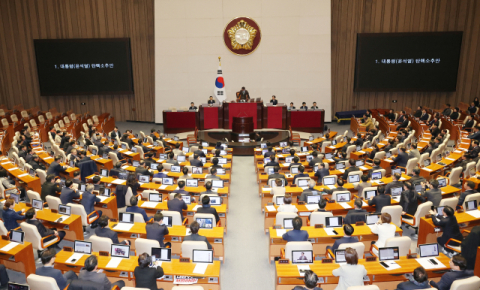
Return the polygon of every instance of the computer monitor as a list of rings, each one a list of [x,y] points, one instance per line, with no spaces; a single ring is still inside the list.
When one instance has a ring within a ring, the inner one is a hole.
[[[192,262],[195,263],[213,263],[213,250],[204,250],[194,249],[192,255]]]
[[[423,244],[419,245],[419,254],[421,258],[428,257],[435,257],[439,256],[439,248],[437,243],[434,243],[430,244]]]
[[[150,163],[150,168],[153,170],[157,170],[159,164],[157,163]]]
[[[191,204],[191,196],[187,195],[182,195],[182,199],[187,205]]]
[[[181,167],[179,166],[171,166],[171,172],[173,172],[180,173],[181,171]]]
[[[403,187],[392,187],[391,190],[391,195],[394,196],[400,196],[403,190]]]
[[[443,215],[443,211],[445,207],[446,206],[441,206],[440,208],[440,206],[436,208],[437,214],[439,215]]]
[[[447,179],[443,178],[441,178],[437,179],[437,180],[439,184],[439,188],[441,188],[447,186]]]
[[[190,152],[190,148],[188,147],[183,147],[182,150],[184,153],[189,153]]]
[[[348,178],[348,183],[358,183],[360,180],[360,176],[359,174],[355,174],[353,175],[349,175]]]
[[[262,151],[262,155],[264,155],[267,151],[268,153],[268,149],[263,149]]]
[[[264,164],[266,164],[270,162],[271,162],[271,158],[269,157],[265,157],[264,160]]]
[[[150,176],[148,175],[139,175],[139,179],[138,177],[139,182],[144,183],[149,183],[150,181]]]
[[[397,173],[401,174],[402,173],[401,169],[392,169],[391,172],[392,176],[393,175]]]
[[[279,142],[279,146],[282,147],[287,147],[288,145],[288,143],[286,142]]]
[[[301,152],[308,152],[308,147],[304,146],[301,147]]]
[[[431,160],[427,158],[427,159],[424,160],[424,166],[426,167],[430,165],[431,164]]]
[[[74,252],[76,253],[80,253],[90,255],[92,254],[92,244],[91,242],[76,240],[74,242]]]
[[[186,156],[182,155],[178,155],[177,157],[177,161],[180,163],[185,162],[186,160]]]
[[[59,205],[58,212],[59,214],[66,215],[70,216],[71,214],[71,206],[63,205]]]
[[[154,148],[155,146],[156,148],[159,144],[159,142],[155,141],[153,143]]]
[[[350,200],[350,193],[337,193],[336,196],[336,201],[339,202],[349,202]]]
[[[335,183],[335,177],[324,177],[323,180],[323,185],[334,185]]]
[[[369,198],[373,197],[377,195],[377,190],[367,190],[369,191],[364,191],[365,199],[371,199]]]
[[[294,156],[287,156],[289,157],[285,157],[285,163],[292,163],[294,158]]]
[[[162,223],[162,225],[166,225],[168,227],[172,227],[173,219],[171,216],[163,216]]]
[[[298,182],[298,186],[301,187],[307,187],[309,182],[309,180],[305,179],[299,179]]]
[[[227,164],[227,158],[218,158],[218,164]]]
[[[286,197],[282,196],[276,196],[276,201],[274,202],[278,205],[280,205],[284,204],[284,198]]]
[[[313,136],[309,136],[309,141],[313,141],[314,139],[314,137]]]
[[[148,140],[146,136],[143,140],[143,143],[148,143]]]
[[[151,251],[152,262],[159,261],[171,262],[171,248],[157,248],[153,247],[152,246]]]
[[[201,160],[204,165],[207,161],[206,162],[206,157],[200,157],[199,159]]]
[[[36,173],[34,169],[30,169],[29,172],[29,174],[31,177],[35,177],[36,175]]]
[[[202,174],[203,172],[203,168],[201,167],[192,167],[192,174]],[[217,168],[217,172],[218,174],[218,170]]]
[[[364,164],[364,160],[357,160],[355,163],[356,166],[359,167],[363,166]]]
[[[334,146],[338,143],[337,142],[336,140],[332,140],[332,144],[331,142],[332,146]]]
[[[321,196],[319,195],[308,195],[307,198],[307,204],[318,204],[319,200],[320,202]]]
[[[333,158],[333,154],[331,153],[326,153],[325,156],[326,159],[332,159]]]
[[[261,143],[260,146],[260,148],[264,149],[262,148],[267,148],[267,143]]]
[[[86,184],[85,183],[81,183],[79,187],[80,188],[79,191],[84,192],[86,189]]]
[[[313,263],[313,251],[311,250],[293,250],[291,254],[292,256],[292,264],[298,264]]]
[[[343,169],[346,167],[345,164],[346,163],[340,162],[335,164],[335,168],[338,170]]]
[[[178,136],[174,136],[173,140],[174,138],[174,141],[179,141],[179,137]]]
[[[149,193],[149,201],[156,202],[162,202],[162,194],[158,193],[151,193],[153,192]]]
[[[14,193],[10,194],[9,198],[14,200],[16,202],[14,203],[19,203],[20,196],[17,194],[12,194]]]
[[[309,162],[312,160],[313,160],[313,155],[307,155],[306,157],[306,161]]]
[[[335,263],[346,263],[346,259],[345,255],[346,251],[345,249],[340,249],[335,250]]]
[[[100,187],[99,190],[99,195],[101,196],[110,197],[110,190],[112,189],[104,187]]]
[[[217,171],[217,175],[225,175],[226,173],[226,169],[222,168],[218,168],[216,169]]]
[[[199,227],[202,229],[212,229],[213,227],[213,222],[214,222],[212,218],[196,218],[195,220],[199,223]]]
[[[92,149],[91,151],[92,155],[97,155],[97,149]]]
[[[417,192],[421,192],[422,190],[423,189],[421,184],[415,184],[415,191]]]
[[[196,179],[187,179],[186,182],[186,186],[189,187],[198,187],[198,180]]]
[[[134,213],[119,212],[119,223],[128,223],[133,224],[134,222]]]
[[[390,158],[392,156],[391,152],[386,152],[386,158]]]
[[[131,150],[131,152],[136,153],[137,153],[137,148],[136,147],[132,147]]]
[[[372,225],[376,224],[379,219],[380,219],[380,215],[376,214],[366,214],[366,224],[368,225]]]
[[[227,155],[227,151],[225,150],[221,150],[220,153],[221,156]],[[249,142],[249,139],[247,138],[245,142]]]
[[[132,166],[134,167],[138,167],[140,165],[139,161],[135,160],[132,161]]]
[[[21,284],[10,282],[8,282],[7,290],[30,290],[29,285]]]
[[[342,227],[343,225],[343,220],[341,216],[335,216],[333,217],[325,217],[326,225],[327,228],[334,227]]]
[[[295,166],[290,168],[290,173],[293,174],[297,174],[299,173],[298,166]]]
[[[477,210],[477,200],[472,200],[465,202],[466,210],[466,211]]]
[[[118,179],[126,180],[128,176],[128,172],[120,172],[118,176]]]
[[[378,180],[382,179],[382,172],[378,171],[379,172],[373,172],[371,176],[371,179],[374,180]]]
[[[38,210],[43,210],[43,202],[41,200],[33,199],[32,202],[32,207]]]
[[[399,259],[399,247],[387,247],[383,248],[379,248],[379,261],[400,260]]]
[[[221,197],[219,196],[209,196],[210,200],[210,205],[217,206],[222,204],[221,199]]]
[[[111,256],[113,257],[117,257],[124,258],[128,259],[130,255],[130,247],[129,245],[117,244],[112,244],[111,247]]]
[[[168,156],[166,155],[168,154],[159,154],[159,159],[162,160],[166,160]]]
[[[216,179],[212,180],[212,187],[215,188],[224,188],[224,180],[214,180]]]
[[[293,229],[293,218],[285,218],[283,221],[283,228],[286,229]]]
[[[10,236],[10,241],[15,242],[22,244],[23,244],[24,240],[24,237],[25,233],[23,231],[19,230],[11,230],[10,233],[9,238]]]
[[[313,172],[317,172],[318,170],[319,165],[318,167],[318,165],[314,165],[314,167]]]

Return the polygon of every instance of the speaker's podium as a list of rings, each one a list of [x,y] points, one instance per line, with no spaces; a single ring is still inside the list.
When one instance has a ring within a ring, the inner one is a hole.
[[[233,101],[229,103],[224,103],[224,115],[223,113],[224,121],[224,129],[231,129],[235,133],[233,126],[234,122],[233,118],[238,117],[239,126],[243,126],[246,128],[253,125],[250,132],[240,133],[243,134],[248,134],[253,133],[253,129],[259,129],[263,128],[262,123],[263,113],[262,115],[263,105],[262,100],[259,98],[255,99],[250,99],[245,102],[237,102]],[[250,119],[240,119],[243,117],[250,117]]]

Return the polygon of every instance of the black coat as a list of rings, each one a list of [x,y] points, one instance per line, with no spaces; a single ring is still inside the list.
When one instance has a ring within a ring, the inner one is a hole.
[[[164,274],[163,268],[159,266],[155,268],[148,268],[150,267],[142,268],[138,266],[134,269],[134,274],[137,288],[147,288],[151,290],[158,290],[157,284],[157,280],[155,279],[162,277]]]
[[[455,216],[450,217],[436,216],[431,219],[432,220],[435,226],[438,226],[442,227],[443,231],[443,235],[439,238],[437,240],[441,246],[444,246],[447,241],[451,238],[461,241],[463,240],[463,237],[460,231],[459,226],[457,220]]]

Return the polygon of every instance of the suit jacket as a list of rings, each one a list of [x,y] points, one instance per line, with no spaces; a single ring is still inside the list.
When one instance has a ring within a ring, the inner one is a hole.
[[[404,115],[401,115],[401,116],[397,118],[396,122],[399,123],[403,123],[406,119]]]
[[[271,156],[276,154],[274,153],[276,152],[271,151],[273,152],[268,151],[264,153],[264,157],[266,158]]]
[[[362,197],[363,195],[364,188],[371,187],[372,187],[371,183],[369,182],[361,182],[360,184],[359,182],[357,188],[358,192],[357,196]]]
[[[480,140],[480,131],[477,132],[472,134],[467,137],[467,138],[476,140]]]
[[[203,162],[199,159],[194,159],[190,161],[191,166],[198,167],[203,167]]]
[[[26,220],[27,223],[32,225],[36,226],[39,233],[42,238],[47,236],[50,235],[54,234],[54,230],[50,229],[48,229],[38,220],[30,219],[32,220]]]
[[[101,200],[92,193],[88,191],[86,191],[82,194],[82,198],[81,203],[84,207],[87,214],[87,215],[91,213],[95,210],[94,208],[95,202],[100,202]]]
[[[140,174],[145,175],[153,176],[153,172],[151,172],[146,168],[140,167],[136,167],[135,172],[136,174]]]
[[[62,204],[66,204],[74,202],[73,201],[73,199],[78,199],[80,198],[80,194],[73,189],[72,188],[64,187],[63,187],[61,191],[60,197]]]
[[[205,236],[202,236],[198,234],[192,234],[190,235],[185,237],[184,240],[185,241],[202,241],[206,242],[208,249],[212,249],[212,247],[208,240]]]
[[[480,146],[477,146],[471,149],[467,152],[466,156],[471,159],[477,158],[479,153],[480,153]]]
[[[419,149],[411,149],[409,153],[408,154],[408,159],[413,158],[418,158],[419,161],[421,156],[421,155],[419,151],[417,150]]]
[[[457,220],[455,216],[449,217],[445,217],[438,215],[434,217],[432,217],[432,222],[433,222],[435,226],[439,226],[443,228],[443,233],[441,237],[437,238],[438,243],[443,247],[447,241],[451,238],[461,241],[463,240],[463,235],[461,234]]]
[[[331,249],[332,249],[333,253],[336,249],[338,249],[339,246],[344,243],[355,243],[359,241],[357,237],[347,237],[345,236],[335,241]]]
[[[431,189],[427,191],[423,191],[420,197],[421,202],[430,201],[433,203],[433,206],[438,207],[442,199],[442,197],[441,190],[437,188],[438,189]]]
[[[431,285],[439,290],[449,290],[453,282],[456,280],[467,278],[473,276],[473,271],[471,270],[455,271],[451,271],[446,273],[442,276],[441,280],[437,283],[433,281],[430,282],[430,286]]]
[[[81,160],[81,161],[77,163],[77,167],[80,169],[81,175],[81,180],[85,182],[85,178],[93,174],[98,171],[96,164],[96,162],[92,160],[88,157],[86,157]]]
[[[420,120],[425,121],[427,121],[429,117],[429,115],[425,113],[426,114],[422,114],[420,117]]]
[[[474,122],[472,118],[471,120],[466,121],[465,125],[462,127],[466,128],[470,128],[473,127]]]
[[[114,244],[120,244],[119,239],[118,241],[118,236],[117,232],[114,231],[107,227],[103,228],[101,227],[97,227],[95,230],[95,235],[99,236],[100,237],[110,238]]]
[[[391,205],[391,198],[389,195],[383,194],[379,194],[372,199],[368,201],[368,205],[371,206],[375,205],[377,214],[378,213],[380,213],[383,207]]]
[[[164,162],[170,164],[171,164],[175,166],[178,166],[179,164],[176,160],[172,159],[168,159]]]
[[[21,157],[25,159],[27,155],[27,151],[19,151],[18,157]]]
[[[215,208],[210,206],[211,205],[201,205],[203,206],[197,209],[197,213],[200,213],[213,214],[215,217],[216,222],[217,224],[220,219],[220,218],[218,214],[216,209]]]
[[[3,216],[2,217],[4,221],[4,225],[8,232],[9,231],[10,231],[20,226],[17,221],[17,220],[21,220],[25,219],[25,215],[21,215],[21,211],[17,211],[17,212],[12,209],[7,209],[7,210],[3,212]]]
[[[67,281],[60,270],[56,269],[52,266],[48,267],[49,266],[44,266],[37,268],[35,272],[36,275],[54,278],[59,288],[63,290],[67,285]]]
[[[418,207],[418,194],[413,190],[408,190],[402,192],[400,200],[400,204],[402,207],[403,211],[413,216],[416,212]]]
[[[194,156],[195,154],[198,155],[200,157],[206,157],[205,153],[201,150],[199,149],[195,151],[194,152]]]
[[[358,221],[362,221],[364,222],[366,221],[366,217],[365,216],[367,213],[367,211],[363,209],[352,209],[354,210],[349,210],[344,220],[344,223],[349,224],[354,224]]]
[[[437,126],[435,129],[431,130],[432,137],[435,138],[441,133],[441,131]]]
[[[400,187],[404,188],[403,187],[403,182],[399,181],[393,181],[389,183],[385,186],[385,194],[391,194],[391,188]]]
[[[278,104],[278,100],[274,99],[276,100],[271,99],[273,100],[270,100],[270,103],[274,104],[272,105],[277,105]]]
[[[411,176],[410,182],[411,180],[412,184],[418,184],[422,182],[426,182],[426,179],[424,177],[418,176],[413,176],[412,178]]]
[[[309,166],[313,168],[314,167],[316,163],[321,163],[322,161],[322,159],[318,157],[315,157],[317,158],[313,158],[309,163]]]
[[[285,176],[285,175],[279,173],[275,173],[268,176],[267,184],[270,184],[270,180],[272,179],[276,180],[274,179],[280,178],[278,179],[283,179],[286,187],[288,184],[288,182]]]
[[[187,204],[182,200],[180,200],[176,198],[172,199],[174,200],[169,200],[167,203],[168,210],[175,211],[179,212],[181,215],[183,220],[183,214],[182,210],[187,210],[188,208]]]
[[[136,213],[140,213],[143,217],[145,222],[149,221],[150,218],[147,215],[145,209],[141,208],[137,206],[129,206],[131,207],[127,207],[126,212]]]
[[[65,172],[66,170],[65,168],[55,161],[51,163],[50,166],[47,171],[47,175],[54,174],[55,176],[59,176],[61,172]]]
[[[328,169],[327,168],[323,168],[316,171],[315,176],[319,177],[318,178],[318,182],[320,182],[320,184],[323,180],[323,177],[330,175],[330,173]]]
[[[309,237],[308,232],[304,230],[292,230],[287,232],[281,237],[286,241],[307,241]]]
[[[397,163],[397,166],[406,167],[408,160],[409,159],[407,153],[400,151],[399,152],[397,157],[392,160]]]
[[[472,194],[477,192],[474,190],[467,190],[462,193],[461,194],[458,201],[458,205],[463,205],[464,202],[467,195]]]
[[[295,175],[293,180],[293,184],[295,184],[297,178],[308,177],[309,177],[309,174],[305,173],[300,173]]]
[[[458,119],[459,113],[457,112],[453,112],[450,116],[450,118],[454,120]]]
[[[79,281],[80,280],[91,281],[96,283],[101,284],[104,286],[104,290],[110,290],[111,288],[111,283],[107,277],[105,273],[101,273],[93,272],[95,271],[90,272],[86,270],[81,270],[78,276]]]
[[[164,274],[163,268],[159,266],[152,268],[148,267],[144,268],[137,266],[134,271],[135,281],[136,279],[136,285],[134,285],[138,288],[146,288],[152,290],[156,290],[158,289],[157,284],[157,278],[161,278]]]
[[[242,91],[239,91],[237,94],[237,98],[242,99],[246,99],[246,100],[250,99],[249,92],[246,90]]]
[[[126,206],[125,198],[127,190],[128,190],[128,186],[124,185],[117,185],[115,189],[115,193],[117,202],[117,208],[122,208]],[[136,195],[135,193],[132,194]]]
[[[390,113],[385,116],[391,121],[394,122],[395,118],[395,114],[394,113]]]
[[[421,283],[410,281],[403,282],[398,284],[396,290],[408,290],[423,289],[427,289],[431,288],[429,284],[428,285],[428,280],[427,280],[422,283]]]
[[[355,166],[350,166],[352,167],[347,168],[343,174],[342,179],[346,180],[348,177],[348,173],[354,171],[361,171],[360,168],[359,168]]]
[[[46,201],[46,196],[48,195],[57,196],[57,193],[61,192],[61,188],[59,184],[50,182],[46,181],[48,182],[46,182],[42,184],[41,197],[43,201]]]
[[[147,239],[150,239],[159,241],[161,247],[164,247],[164,236],[169,234],[168,226],[164,225],[160,225],[156,222],[153,223],[149,223],[146,225]]]

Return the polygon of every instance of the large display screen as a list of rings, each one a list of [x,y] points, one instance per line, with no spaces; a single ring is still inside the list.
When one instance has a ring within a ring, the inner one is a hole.
[[[34,41],[40,90],[42,96],[55,95],[121,94],[133,94],[133,88],[130,45],[130,38],[100,38],[98,39],[38,39]]]
[[[354,91],[456,91],[458,69],[463,32],[430,32],[428,33],[361,33],[357,35],[357,44]]]

